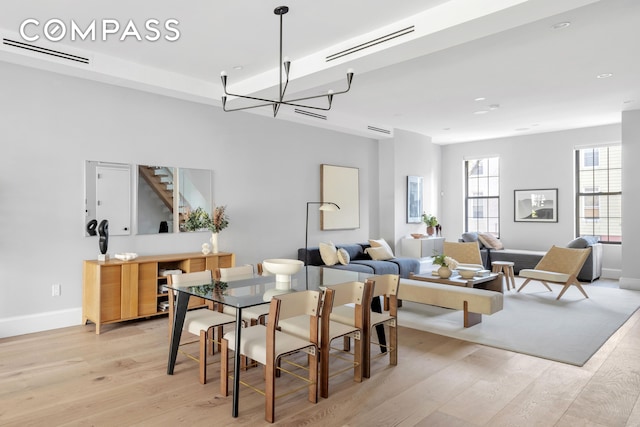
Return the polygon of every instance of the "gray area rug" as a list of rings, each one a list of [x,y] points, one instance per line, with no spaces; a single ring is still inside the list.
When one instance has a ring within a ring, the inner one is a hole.
[[[640,306],[640,291],[636,291],[589,285],[583,285],[590,298],[586,299],[575,287],[570,288],[559,301],[555,299],[562,288],[558,285],[551,285],[553,292],[549,292],[539,282],[531,282],[520,293],[505,290],[503,310],[490,316],[484,315],[481,323],[469,328],[463,328],[463,312],[405,301],[399,311],[399,325],[489,346],[579,366],[583,366],[589,359],[607,340]],[[518,287],[523,279],[516,278]]]

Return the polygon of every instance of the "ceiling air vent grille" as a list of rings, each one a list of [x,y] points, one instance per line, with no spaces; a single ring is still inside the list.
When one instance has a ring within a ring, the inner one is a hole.
[[[368,130],[381,133],[387,134],[391,134],[391,132],[390,130],[372,126],[367,126]]]
[[[86,64],[90,64],[90,59],[85,57],[80,56],[71,54],[64,52],[51,49],[44,48],[39,46],[33,45],[18,41],[3,38],[3,45],[14,47],[14,48],[26,50],[50,56]]]
[[[366,42],[327,56],[325,61],[327,62],[346,56],[382,43],[387,42],[396,38],[407,35],[415,31],[415,26],[410,26]]]
[[[311,117],[324,120],[327,120],[327,116],[315,113],[308,111],[303,110],[296,108],[294,110],[295,113],[308,116]]]

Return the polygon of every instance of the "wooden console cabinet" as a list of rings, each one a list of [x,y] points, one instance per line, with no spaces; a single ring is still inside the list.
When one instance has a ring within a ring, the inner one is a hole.
[[[167,277],[162,275],[162,271],[179,269],[186,273],[207,270],[213,271],[218,267],[233,267],[235,263],[235,255],[231,253],[220,253],[204,255],[200,253],[186,253],[150,256],[142,256],[130,261],[122,261],[115,259],[104,262],[93,260],[85,260],[83,264],[83,325],[90,321],[96,324],[96,334],[100,333],[100,325],[159,315],[166,312],[160,306],[168,300],[168,292],[161,287],[167,283]],[[190,301],[190,305],[197,305],[198,301]]]

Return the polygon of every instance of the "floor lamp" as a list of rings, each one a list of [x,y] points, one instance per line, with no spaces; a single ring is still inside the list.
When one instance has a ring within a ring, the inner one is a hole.
[[[325,211],[336,211],[341,209],[336,203],[330,202],[307,202],[306,215],[306,221],[305,244],[305,258],[304,262],[305,266],[308,265],[308,236],[309,214],[309,206],[313,204],[314,205],[320,205],[318,210]]]

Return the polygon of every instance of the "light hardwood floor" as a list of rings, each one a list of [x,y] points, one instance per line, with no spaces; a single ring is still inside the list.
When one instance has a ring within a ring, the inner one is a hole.
[[[304,390],[276,401],[276,425],[362,426],[640,426],[640,313],[636,312],[582,368],[404,328],[400,329],[399,365],[390,368],[387,358],[375,360],[371,378],[359,384],[353,382],[349,372],[330,379],[330,397],[313,404],[307,402]],[[207,385],[198,384],[197,364],[180,355],[174,376],[166,375],[168,342],[166,317],[105,326],[101,335],[94,335],[94,325],[72,327],[0,340],[0,426],[137,426],[264,425],[264,398],[248,388],[241,389],[240,418],[231,418],[231,398],[219,395],[219,364],[210,365]],[[242,377],[260,381],[260,369],[251,369]],[[286,389],[290,380],[283,375],[276,387],[277,391]]]

